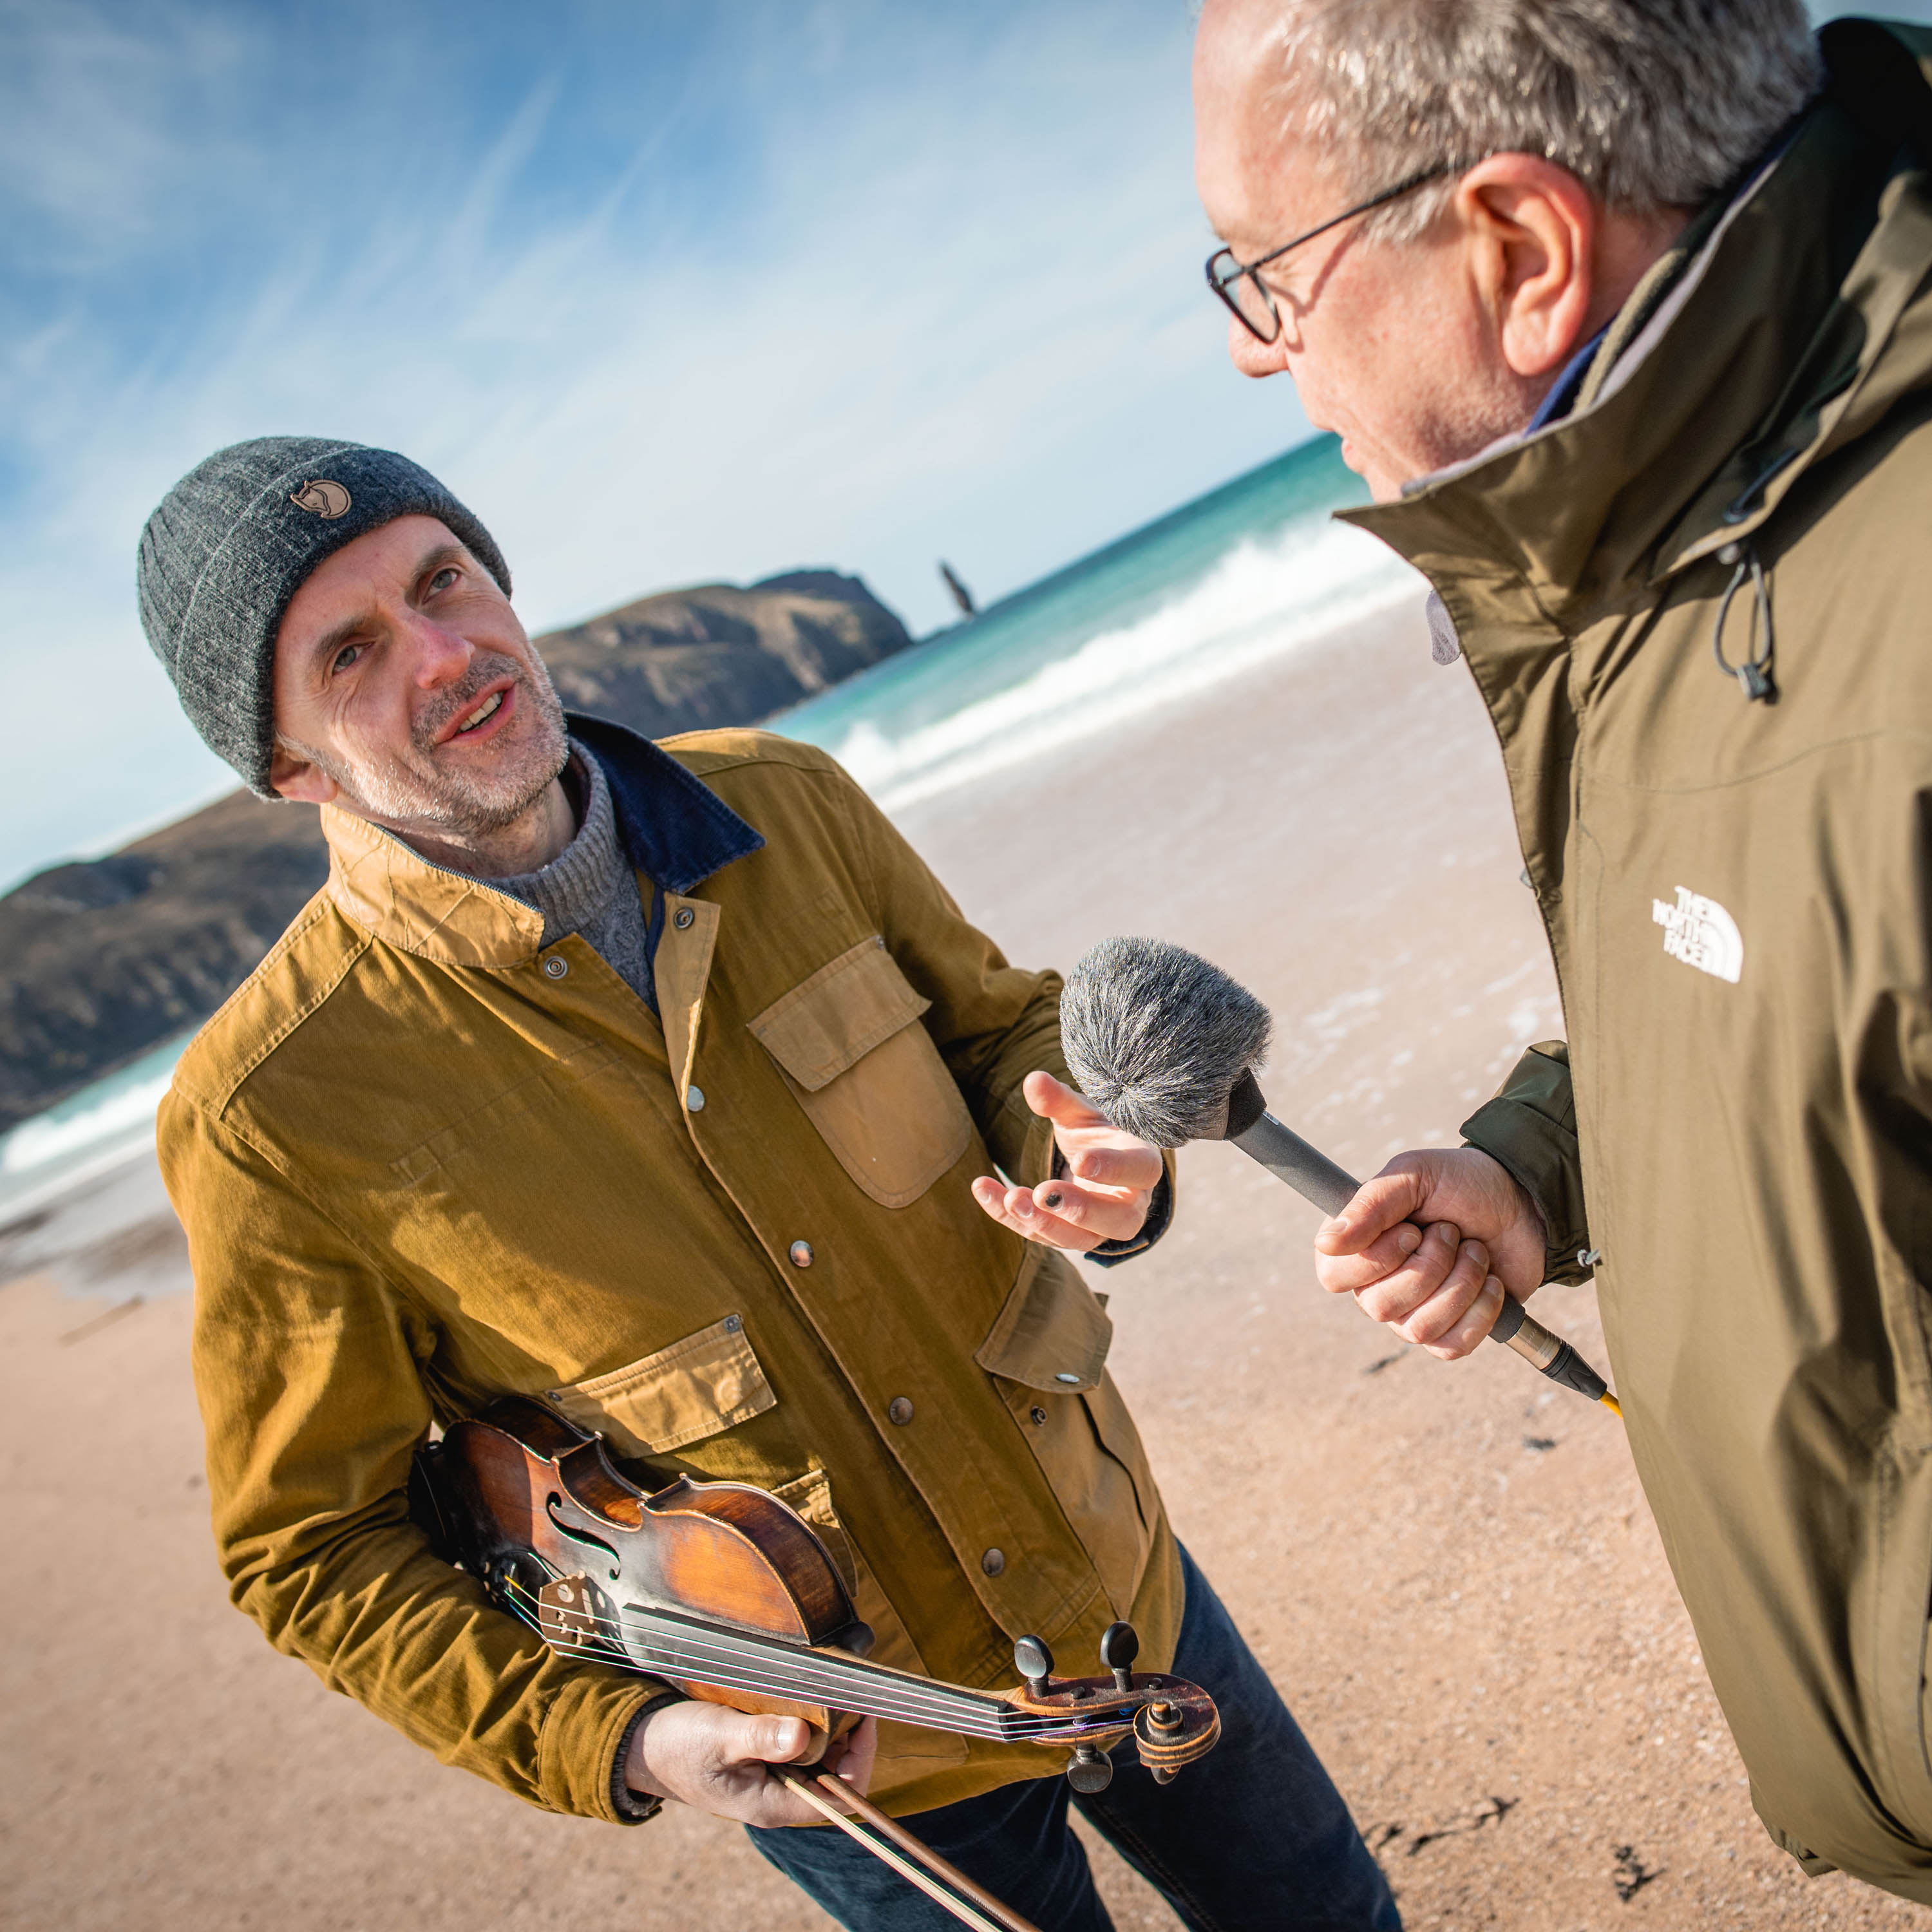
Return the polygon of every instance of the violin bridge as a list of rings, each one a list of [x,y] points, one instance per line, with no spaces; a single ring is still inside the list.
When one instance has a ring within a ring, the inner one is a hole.
[[[554,1579],[537,1593],[537,1627],[541,1635],[554,1647],[570,1654],[601,1654],[620,1662],[627,1660],[620,1639],[620,1625],[614,1606],[583,1573]]]

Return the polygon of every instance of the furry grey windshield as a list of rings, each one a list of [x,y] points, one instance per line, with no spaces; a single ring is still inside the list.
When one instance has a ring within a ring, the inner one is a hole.
[[[1219,968],[1176,945],[1152,938],[1122,937],[1104,940],[1083,956],[1069,976],[1061,999],[1061,1040],[1068,1066],[1084,1094],[1115,1126],[1166,1148],[1224,1133],[1229,1092],[1244,1071],[1262,1064],[1270,1038],[1270,1017],[1260,1001]]]

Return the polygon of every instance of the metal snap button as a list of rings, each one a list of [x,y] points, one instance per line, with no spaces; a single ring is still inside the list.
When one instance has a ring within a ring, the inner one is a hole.
[[[913,1420],[914,1412],[914,1403],[908,1398],[902,1396],[893,1398],[888,1404],[886,1412],[890,1420],[896,1426],[907,1426]]]
[[[706,1105],[706,1096],[702,1089],[694,1084],[688,1087],[686,1092],[686,1103],[688,1111],[694,1113],[703,1111]]]
[[[543,970],[545,974],[553,980],[560,980],[567,975],[569,969],[567,960],[560,956],[552,955],[543,962]]]
[[[674,914],[674,924],[680,930],[688,929],[694,922],[695,914],[692,907],[680,907]]]
[[[1043,1426],[1048,1420],[1048,1413],[1043,1407],[1035,1406],[1030,1409],[1030,1419],[1035,1426]]]
[[[734,1312],[724,1319],[723,1326],[727,1333],[736,1333],[740,1331],[742,1326],[742,1317]]]
[[[1066,1372],[1057,1372],[1054,1378],[1060,1383],[1077,1387],[1083,1379],[1078,1374]]]
[[[997,1577],[1002,1574],[1006,1565],[1006,1559],[1003,1551],[996,1546],[984,1551],[981,1560],[982,1572],[990,1577]]]
[[[813,1249],[809,1243],[802,1239],[792,1242],[788,1250],[789,1258],[794,1265],[801,1269],[812,1266],[814,1257]]]

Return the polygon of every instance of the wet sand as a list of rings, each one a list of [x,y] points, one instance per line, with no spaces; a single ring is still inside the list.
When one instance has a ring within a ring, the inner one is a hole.
[[[1181,1218],[1159,1250],[1110,1274],[1116,1375],[1136,1411],[1175,1521],[1323,1753],[1390,1875],[1409,1926],[1576,1932],[1613,1928],[1932,1927],[1932,1914],[1838,1876],[1808,1881],[1759,1828],[1616,1423],[1495,1348],[1453,1366],[1407,1351],[1314,1286],[1306,1246],[1315,1214],[1231,1148],[1185,1153]],[[545,1816],[433,1760],[271,1650],[227,1604],[211,1552],[188,1348],[184,1262],[148,1161],[110,1177],[34,1227],[1,1235],[0,1442],[7,1562],[0,1570],[0,1897],[20,1931],[537,1928],[585,1918],[635,1929],[828,1924],[727,1826],[676,1810],[635,1833]],[[1419,613],[1404,611],[1204,694],[1173,717],[1073,748],[1054,770],[998,778],[920,804],[901,820],[967,908],[1019,960],[1064,963],[1110,932],[1158,932],[1222,961],[1274,1006],[1282,1033],[1268,1088],[1274,1110],[1364,1173],[1401,1146],[1446,1139],[1527,1042],[1560,1030],[1553,979],[1508,820],[1498,756],[1466,674],[1431,664]],[[1176,1923],[1134,1875],[1106,1853],[1096,1864],[1122,1932]],[[1588,1288],[1545,1291],[1538,1312],[1604,1364]]]

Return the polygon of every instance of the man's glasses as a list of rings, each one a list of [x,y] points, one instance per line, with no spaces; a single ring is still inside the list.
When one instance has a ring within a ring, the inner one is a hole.
[[[1462,170],[1445,164],[1418,173],[1301,234],[1252,262],[1244,265],[1226,247],[1215,252],[1206,262],[1206,276],[1211,290],[1258,341],[1268,345],[1279,338],[1283,326],[1273,296],[1257,272],[1332,229],[1407,194],[1429,183]]]

